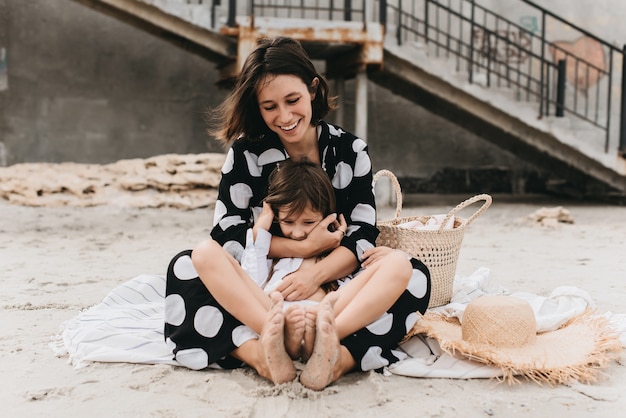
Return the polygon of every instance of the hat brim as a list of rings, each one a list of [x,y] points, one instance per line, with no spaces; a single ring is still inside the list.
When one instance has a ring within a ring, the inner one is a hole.
[[[597,381],[599,370],[607,367],[610,362],[622,348],[617,332],[611,329],[607,319],[588,310],[557,330],[538,334],[534,342],[520,347],[494,347],[487,344],[474,344],[463,340],[461,326],[458,320],[435,312],[427,312],[414,326],[409,335],[424,334],[437,340],[443,350],[453,355],[461,355],[472,360],[500,367],[503,371],[503,380],[513,383],[519,375],[525,376],[541,384],[545,382],[550,384],[565,383],[574,379],[588,384]]]

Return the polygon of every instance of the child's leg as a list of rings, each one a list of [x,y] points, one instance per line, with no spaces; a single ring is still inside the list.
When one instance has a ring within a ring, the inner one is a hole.
[[[411,264],[404,253],[397,251],[393,251],[370,266],[340,288],[338,292],[340,296],[335,305],[335,320],[338,336],[342,339],[373,322],[388,310],[406,289],[412,274]]]
[[[285,347],[287,352],[293,360],[297,360],[302,357],[303,343],[305,336],[305,308],[297,303],[293,303],[285,309]]]
[[[311,356],[313,351],[316,338],[316,327],[318,306],[307,306],[304,310],[305,313],[304,322],[305,327],[302,345],[302,361],[307,362]]]

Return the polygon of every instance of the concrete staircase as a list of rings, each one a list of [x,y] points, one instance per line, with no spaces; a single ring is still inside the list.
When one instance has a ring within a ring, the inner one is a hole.
[[[618,154],[616,145],[605,152],[604,141],[604,132],[587,124],[566,118],[546,117],[539,119],[537,115],[536,104],[512,99],[506,90],[482,87],[480,83],[469,84],[451,70],[448,60],[435,58],[421,50],[412,50],[409,46],[397,47],[389,40],[385,43],[384,66],[382,71],[369,73],[370,80],[389,89],[395,93],[423,106],[432,112],[461,125],[466,129],[527,161],[531,161],[539,167],[548,167],[555,179],[561,179],[561,185],[556,184],[555,189],[562,193],[580,197],[601,195],[626,196],[626,159]]]
[[[505,89],[486,88],[480,84],[480,74],[472,85],[444,58],[436,58],[424,45],[410,44],[400,46],[375,24],[365,26],[354,22],[334,22],[330,25],[309,21],[249,19],[244,6],[228,17],[227,5],[211,6],[207,0],[163,0],[72,0],[105,13],[173,43],[216,64],[222,72],[224,83],[232,79],[256,36],[283,34],[300,39],[312,58],[326,61],[328,77],[352,77],[359,71],[365,71],[370,80],[473,132],[479,136],[541,167],[548,167],[556,179],[562,179],[562,193],[583,197],[615,197],[620,200],[626,199],[626,158],[618,153],[616,144],[605,150],[602,130],[567,118],[537,117],[536,105],[511,98]],[[236,28],[226,27],[226,19],[235,19],[241,24]]]

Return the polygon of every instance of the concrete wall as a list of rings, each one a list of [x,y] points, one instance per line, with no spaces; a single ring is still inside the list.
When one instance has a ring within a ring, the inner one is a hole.
[[[536,4],[545,9],[607,41],[622,46],[626,41],[626,27],[623,22],[626,11],[626,2],[611,0],[533,0]],[[539,19],[540,15],[535,9],[520,1],[514,0],[480,0],[477,2],[495,13],[500,14],[512,20],[517,20],[521,23],[527,22],[534,17]],[[560,29],[558,22],[548,20],[549,30],[553,33],[562,30],[561,34],[565,37],[572,34],[565,28]]]
[[[167,153],[193,153],[222,150],[208,135],[203,115],[206,109],[218,103],[226,93],[215,86],[218,75],[214,65],[164,41],[72,1],[66,0],[30,0],[26,2],[0,0],[0,50],[5,49],[6,76],[4,85],[0,66],[0,166],[24,162],[59,162],[106,163],[121,159],[150,156]],[[369,83],[369,128],[368,139],[375,169],[389,168],[402,178],[408,191],[487,191],[533,190],[532,179],[541,176],[535,168],[459,127],[430,113],[422,108]],[[348,81],[346,87],[344,128],[353,130],[354,81]]]
[[[105,163],[124,158],[144,157],[171,152],[190,153],[222,150],[206,136],[203,114],[207,107],[213,106],[223,98],[224,92],[215,88],[216,74],[214,65],[164,41],[72,1],[64,0],[31,0],[24,2],[0,0],[0,47],[6,51],[7,84],[0,94],[0,142],[4,151],[3,165],[25,162],[54,162],[69,161],[89,163]]]

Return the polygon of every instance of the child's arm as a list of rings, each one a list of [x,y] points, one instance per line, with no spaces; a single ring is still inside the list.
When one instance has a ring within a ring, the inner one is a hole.
[[[253,239],[256,240],[258,230],[261,229],[268,231],[270,230],[272,223],[274,219],[274,214],[269,204],[265,202],[263,202],[262,210],[259,216],[255,222],[253,229]]]
[[[265,284],[268,278],[272,261],[268,256],[271,239],[271,234],[268,232],[274,217],[271,209],[268,204],[264,202],[262,212],[259,216],[253,228],[247,231],[245,248],[241,260],[241,265],[244,270],[260,288]]]

